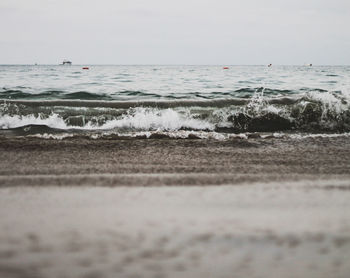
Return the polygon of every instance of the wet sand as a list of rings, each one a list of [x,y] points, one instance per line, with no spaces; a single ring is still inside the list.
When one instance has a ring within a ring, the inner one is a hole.
[[[38,139],[0,138],[0,277],[348,277],[350,270],[348,259],[350,254],[350,140],[347,136],[334,138],[278,139],[236,139],[228,141],[202,140],[107,140],[70,139],[59,141]]]
[[[171,140],[167,139],[147,140],[96,140],[79,138],[60,140],[45,140],[37,138],[0,138],[0,178],[2,186],[27,185],[69,185],[130,186],[181,185],[205,185],[238,184],[244,182],[258,182],[308,180],[330,178],[346,179],[350,174],[350,137],[290,139],[277,138],[265,139],[258,138],[244,139],[234,139],[225,141],[211,140],[191,140],[185,139]]]

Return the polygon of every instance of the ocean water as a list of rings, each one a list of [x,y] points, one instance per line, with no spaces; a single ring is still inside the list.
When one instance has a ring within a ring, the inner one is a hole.
[[[192,138],[224,138],[254,134],[279,136],[287,134],[292,136],[321,134],[332,135],[346,134],[350,132],[350,66],[229,66],[229,70],[219,66],[107,66],[91,65],[87,71],[80,66],[42,65],[37,66],[21,65],[12,66],[2,65],[0,69],[0,136],[37,136],[47,138],[61,138],[74,136],[103,137],[144,137],[159,138],[167,137]]]

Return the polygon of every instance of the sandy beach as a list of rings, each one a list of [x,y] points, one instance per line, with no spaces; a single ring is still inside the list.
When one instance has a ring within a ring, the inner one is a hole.
[[[346,136],[333,137],[310,137],[301,139],[279,138],[262,139],[256,138],[220,141],[214,140],[95,140],[82,138],[59,140],[46,140],[35,138],[0,138],[0,277],[222,277],[348,277],[350,272],[348,260],[350,256],[350,139]]]
[[[281,138],[272,138],[264,139],[260,138],[242,139],[236,138],[228,140],[151,139],[129,140],[96,140],[81,138],[58,140],[45,140],[38,138],[32,138],[0,137],[0,177],[2,186],[27,185],[68,185],[131,186],[192,185],[207,185],[240,184],[244,182],[259,182],[308,180],[337,178],[346,180],[350,175],[350,140],[347,135],[337,137],[310,137],[301,139]]]

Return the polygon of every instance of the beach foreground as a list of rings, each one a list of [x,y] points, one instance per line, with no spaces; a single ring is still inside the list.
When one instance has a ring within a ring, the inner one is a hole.
[[[220,141],[212,140],[91,140],[86,139],[48,140],[33,138],[0,138],[0,145],[0,243],[0,277],[348,277],[350,270],[348,259],[350,255],[350,189],[350,141],[347,136],[332,137],[312,137],[301,139],[279,138],[263,139],[257,138]]]

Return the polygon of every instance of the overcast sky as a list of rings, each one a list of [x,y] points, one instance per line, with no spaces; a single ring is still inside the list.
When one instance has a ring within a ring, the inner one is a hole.
[[[350,0],[123,0],[0,0],[0,64],[16,63],[33,64],[58,64],[64,59],[70,59],[75,64],[265,64],[269,63],[278,64],[350,64]]]

